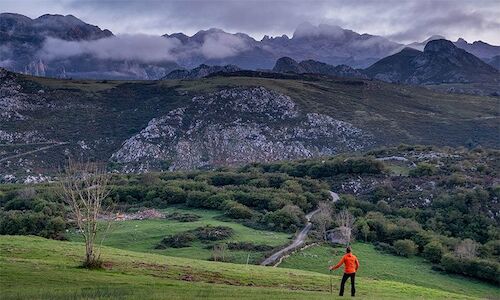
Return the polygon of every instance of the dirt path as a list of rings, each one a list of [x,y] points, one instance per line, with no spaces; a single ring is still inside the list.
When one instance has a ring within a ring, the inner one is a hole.
[[[264,260],[260,265],[267,266],[272,265],[274,266],[276,262],[278,262],[281,257],[291,251],[300,247],[304,243],[307,236],[310,230],[311,230],[312,224],[311,220],[313,216],[319,212],[319,209],[316,209],[305,216],[307,220],[307,224],[299,233],[295,238],[291,244],[279,250]],[[333,203],[339,200],[338,194],[330,191],[331,198]]]
[[[67,142],[59,142],[54,144],[38,148],[38,149],[33,150],[18,154],[10,156],[0,159],[0,162],[20,157],[26,155],[49,149],[58,146],[68,144]]]

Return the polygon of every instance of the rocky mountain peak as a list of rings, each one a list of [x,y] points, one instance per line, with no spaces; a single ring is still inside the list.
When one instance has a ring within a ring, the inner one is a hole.
[[[299,64],[298,62],[293,59],[289,57],[282,57],[277,60],[275,65],[273,69],[274,72],[285,73],[298,73],[296,74],[304,73],[305,71]]]
[[[451,41],[443,39],[439,39],[437,40],[433,40],[428,42],[424,48],[424,52],[451,52],[457,49],[457,48]]]

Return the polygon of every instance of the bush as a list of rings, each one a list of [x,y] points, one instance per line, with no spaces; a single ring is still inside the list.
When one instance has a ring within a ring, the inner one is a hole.
[[[165,218],[171,220],[175,220],[181,222],[193,222],[199,220],[201,217],[199,215],[188,213],[181,213],[175,212],[166,215]]]
[[[245,183],[246,179],[244,175],[236,173],[228,172],[218,172],[213,175],[212,175],[210,179],[210,183],[215,186],[235,185],[239,185]]]
[[[413,241],[408,239],[403,239],[405,240],[397,240],[394,244],[395,253],[400,256],[409,257],[414,256],[417,252],[417,246]]]
[[[433,263],[439,263],[445,251],[445,250],[441,243],[437,241],[432,241],[424,246],[423,253],[422,252],[423,257]]]
[[[274,212],[267,213],[264,217],[264,222],[270,227],[275,229],[289,231],[293,231],[305,223],[305,217],[303,211],[298,207],[294,205],[288,205]]]
[[[193,233],[187,232],[182,232],[184,233],[179,233],[165,237],[155,248],[158,249],[165,249],[170,247],[173,248],[178,248],[189,247],[194,240],[195,240],[195,236]]]
[[[409,171],[409,175],[413,177],[430,176],[435,174],[436,172],[436,168],[432,164],[426,163],[419,163],[416,168],[412,169]]]
[[[484,280],[499,284],[500,282],[500,263],[491,260],[487,260],[475,258],[469,259],[462,259],[455,256],[451,254],[446,254],[442,257],[441,264],[444,269],[448,272],[460,274],[473,277]]]
[[[213,241],[222,240],[230,237],[233,235],[234,231],[232,228],[224,226],[217,226],[213,227],[209,225],[203,227],[199,227],[190,231],[189,232],[195,235],[198,239],[203,240],[208,240]]]
[[[480,247],[479,252],[481,257],[484,258],[495,258],[499,259],[500,257],[500,240],[493,240],[486,243]]]
[[[387,252],[385,253],[395,254],[396,252],[395,248],[391,245],[387,243],[381,242],[377,242],[373,245],[375,245],[375,249],[377,249],[378,251]]]
[[[248,219],[252,218],[253,214],[252,210],[246,206],[240,203],[233,201],[227,201],[225,204],[225,215],[231,218],[238,219]]]
[[[189,191],[187,195],[186,205],[197,208],[211,208],[210,203],[208,200],[211,195],[209,192],[199,191]]]
[[[228,201],[232,200],[232,195],[227,193],[219,193],[208,197],[204,203],[205,207],[209,208],[218,209],[224,207],[225,203]]]

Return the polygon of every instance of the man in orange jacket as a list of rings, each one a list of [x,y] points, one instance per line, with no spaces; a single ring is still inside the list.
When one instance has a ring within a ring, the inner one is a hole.
[[[355,296],[355,274],[359,267],[359,262],[356,256],[351,253],[352,252],[351,247],[346,247],[346,254],[342,258],[336,266],[330,266],[329,270],[335,270],[344,264],[344,274],[341,282],[341,286],[339,296],[343,296],[345,284],[348,278],[351,278],[351,296]]]

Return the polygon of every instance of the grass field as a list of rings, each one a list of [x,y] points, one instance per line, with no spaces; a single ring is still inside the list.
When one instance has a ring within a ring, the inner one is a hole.
[[[79,267],[84,249],[81,243],[53,241],[37,237],[17,236],[0,236],[0,289],[2,293],[2,299],[77,299],[81,298],[106,299],[235,299],[331,299],[336,297],[329,294],[329,275],[299,270],[213,262],[128,251],[104,247],[102,257],[106,266],[104,270],[89,271]],[[444,287],[430,288],[400,282],[385,280],[374,280],[364,276],[358,296],[362,299],[475,299],[464,294],[444,291]],[[335,275],[333,280],[338,281],[339,277]]]
[[[360,268],[357,274],[357,281],[359,285],[359,289],[363,289],[364,282],[365,278],[382,280],[395,281],[436,289],[440,289],[451,292],[478,296],[493,299],[499,299],[500,295],[500,289],[492,285],[486,284],[470,278],[445,274],[432,270],[431,265],[423,259],[415,257],[411,258],[405,258],[379,252],[372,245],[363,243],[357,243],[353,245],[353,251],[360,261]],[[327,268],[328,265],[336,264],[344,254],[344,248],[335,248],[326,245],[322,246],[316,246],[305,249],[292,255],[283,262],[279,267],[299,269],[326,274],[329,272]],[[343,270],[339,270],[335,273],[341,274]]]
[[[274,247],[286,244],[293,235],[284,233],[270,231],[256,230],[237,223],[220,221],[215,218],[221,214],[221,211],[191,209],[176,207],[172,207],[162,211],[166,213],[172,213],[174,212],[195,214],[202,217],[195,222],[181,222],[173,220],[156,219],[146,220],[130,220],[114,222],[104,244],[116,248],[135,251],[153,253],[174,256],[207,260],[211,258],[212,250],[204,248],[208,246],[196,240],[191,247],[181,248],[171,248],[163,250],[153,249],[165,236],[189,230],[205,225],[231,227],[234,231],[234,236],[228,239],[223,242],[251,242],[255,244],[266,244]],[[249,263],[255,263],[263,258],[264,252],[234,251],[228,249],[226,257],[232,262],[239,263],[246,263],[249,254]],[[71,231],[67,236],[74,241],[81,241],[81,236]]]

